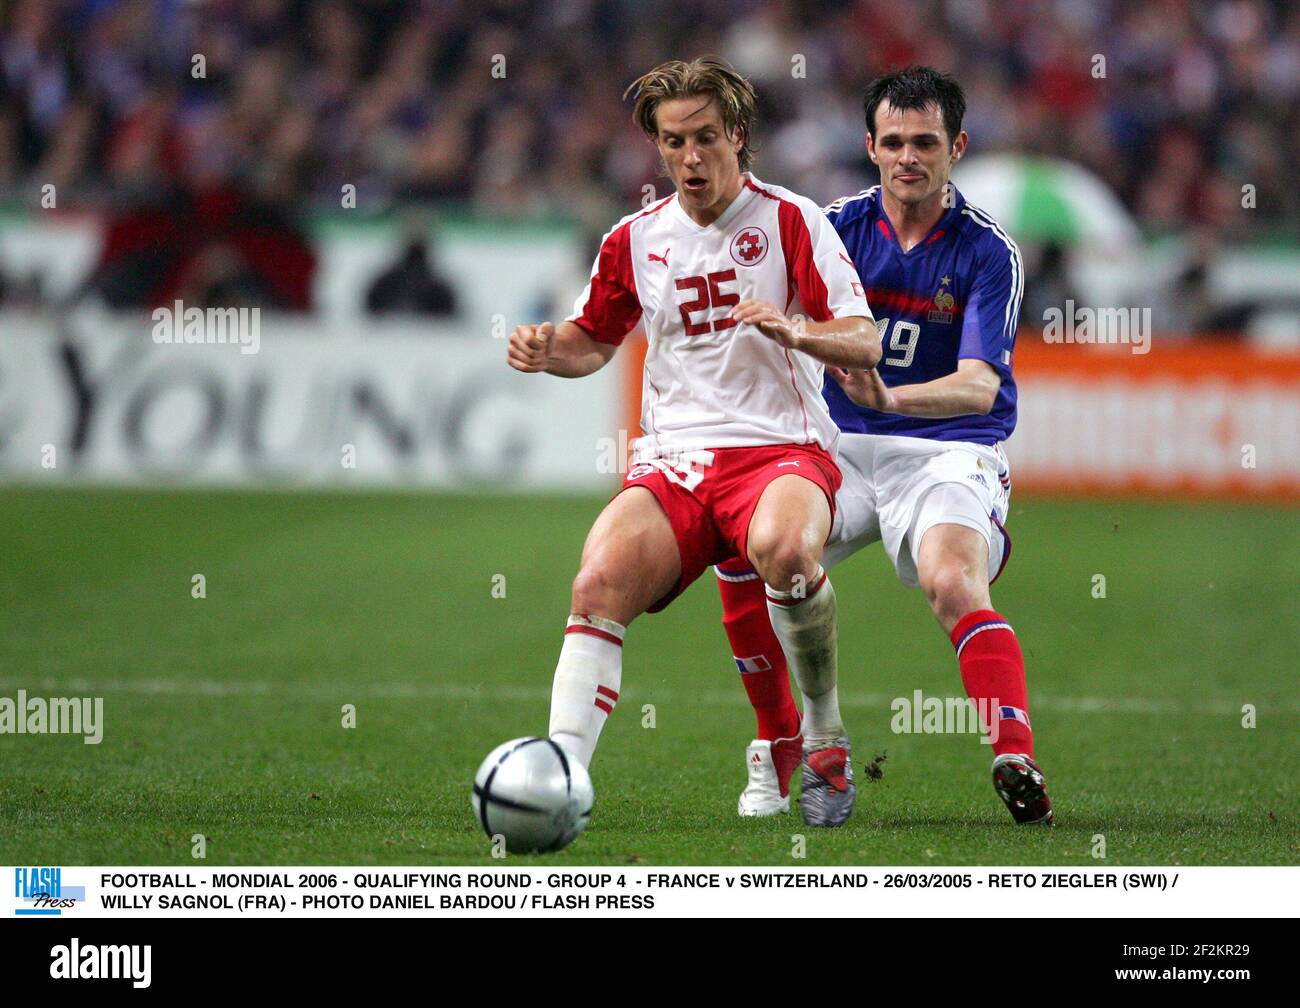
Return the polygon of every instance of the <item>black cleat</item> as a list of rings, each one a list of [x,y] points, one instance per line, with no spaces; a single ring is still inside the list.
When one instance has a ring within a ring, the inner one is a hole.
[[[993,786],[1011,813],[1017,824],[1041,824],[1049,826],[1053,824],[1053,812],[1042,772],[1033,760],[1022,754],[1003,754],[995,758],[992,767]]]

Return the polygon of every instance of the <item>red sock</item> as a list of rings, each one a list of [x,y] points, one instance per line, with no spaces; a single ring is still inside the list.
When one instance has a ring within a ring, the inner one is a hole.
[[[1033,738],[1027,711],[1027,693],[1023,656],[1015,635],[1007,621],[994,610],[977,610],[962,616],[952,633],[951,640],[957,652],[962,680],[968,695],[975,702],[982,715],[991,712],[996,721],[999,734],[993,746],[995,754],[1022,753],[1033,758]]]
[[[742,560],[732,560],[717,567],[719,590],[723,606],[723,624],[745,689],[757,717],[757,738],[767,740],[798,737],[800,731],[800,714],[794,700],[784,653],[769,621],[765,587],[758,575]]]

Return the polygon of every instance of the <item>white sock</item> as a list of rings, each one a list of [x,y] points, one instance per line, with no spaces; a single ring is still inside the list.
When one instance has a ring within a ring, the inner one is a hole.
[[[796,592],[783,592],[767,587],[768,612],[773,629],[781,644],[794,679],[803,696],[803,732],[806,743],[812,745],[833,740],[845,734],[838,704],[837,679],[836,600],[833,587],[821,567],[801,599]]]
[[[601,731],[618,698],[621,683],[622,643],[627,628],[615,621],[584,615],[571,615],[568,620],[565,637],[554,677],[550,716],[549,735],[585,767],[589,766]]]

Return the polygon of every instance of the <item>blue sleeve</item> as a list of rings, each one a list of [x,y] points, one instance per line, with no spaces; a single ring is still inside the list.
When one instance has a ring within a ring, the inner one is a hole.
[[[1005,239],[994,233],[989,233],[986,250],[979,260],[978,273],[964,311],[958,358],[985,360],[1000,371],[1010,368],[1010,356],[1018,326],[1018,319],[1024,284],[1024,269],[1019,249],[1009,238]]]

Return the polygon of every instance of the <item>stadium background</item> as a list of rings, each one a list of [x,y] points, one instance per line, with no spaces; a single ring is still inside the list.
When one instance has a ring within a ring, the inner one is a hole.
[[[473,768],[497,741],[544,730],[551,671],[579,546],[635,435],[636,347],[581,383],[515,375],[504,366],[504,337],[516,323],[566,314],[603,230],[668,185],[619,96],[635,75],[662,59],[721,51],[753,79],[761,96],[756,174],[825,202],[876,182],[862,147],[861,89],[874,73],[919,61],[956,73],[967,91],[970,152],[954,179],[1021,242],[1029,271],[1017,352],[1022,426],[1011,443],[1015,559],[995,593],[1027,646],[1034,721],[1062,820],[1049,835],[1014,834],[987,788],[985,750],[968,737],[891,734],[891,698],[959,692],[949,650],[917,594],[900,589],[878,550],[839,569],[845,706],[860,758],[887,755],[850,828],[809,840],[810,863],[1093,863],[1100,834],[1112,863],[1291,863],[1295,862],[1300,443],[1300,11],[1285,3],[676,3],[106,2],[0,3],[0,557],[0,695],[105,696],[105,741],[0,735],[0,861],[8,863],[186,863],[199,833],[214,863],[446,863],[489,859],[467,808]],[[593,767],[599,814],[565,861],[788,864],[797,820],[743,824],[733,815],[751,723],[706,582],[630,634],[624,696]],[[157,344],[152,310],[185,307],[261,309],[257,347]],[[1044,313],[1068,303],[1149,315],[1148,347],[1049,344]]]

